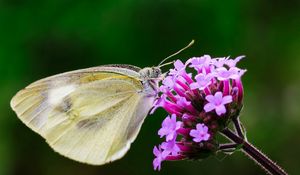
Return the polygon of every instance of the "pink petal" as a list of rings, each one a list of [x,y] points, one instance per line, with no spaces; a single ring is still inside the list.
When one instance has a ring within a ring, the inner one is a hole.
[[[243,56],[239,56],[234,59],[235,60],[231,59],[228,59],[226,62],[226,64],[230,67],[235,67],[238,62],[245,57],[244,54]]]
[[[164,160],[170,153],[170,151],[164,151],[161,153],[161,156]]]
[[[223,97],[222,104],[227,104],[232,102],[232,96],[230,95]]]
[[[219,91],[215,93],[214,98],[215,96],[215,101],[222,101],[223,94],[221,94],[223,93]]]
[[[177,129],[181,128],[182,124],[183,123],[179,121],[177,122],[176,123],[176,128],[174,129],[179,130]]]
[[[178,70],[182,69],[184,66],[184,65],[180,60],[176,60],[174,64],[174,67]]]
[[[161,160],[159,158],[155,158],[153,161],[153,166],[155,171],[156,170],[160,171],[161,167]]]
[[[160,153],[159,149],[155,146],[153,149],[153,153],[155,156],[159,156],[160,154]]]
[[[166,141],[170,141],[173,140],[176,136],[176,132],[173,132],[169,133],[166,137]]]
[[[215,70],[220,74],[224,73],[222,72],[227,72],[228,70],[224,67],[220,67]]]
[[[199,138],[193,138],[193,141],[196,142],[201,142],[201,139]]]
[[[199,88],[199,84],[195,82],[193,83],[192,84],[191,82],[190,87],[192,90],[197,89]]]
[[[172,114],[171,118],[171,122],[176,122],[176,115],[174,114]]]
[[[198,131],[202,131],[204,126],[204,124],[197,124],[196,127]]]
[[[202,128],[203,132],[207,133],[208,131],[208,127],[204,126],[203,125],[203,130]]]
[[[211,103],[207,103],[204,107],[205,112],[209,112],[213,110],[214,108],[215,110],[215,105]]]
[[[172,120],[169,115],[167,118],[165,118],[162,124],[163,129],[165,127],[171,126],[170,125],[172,122]]]
[[[205,98],[208,102],[213,103],[215,101],[215,97],[212,95],[207,95]]]
[[[195,78],[197,81],[197,82],[200,81],[204,80],[206,75],[201,73],[201,74],[196,75]]]
[[[158,136],[159,134],[161,138],[169,133],[169,130],[165,129],[166,128],[161,128],[158,132]]]
[[[225,113],[226,113],[226,109],[224,105],[220,105],[215,108],[216,112],[219,116]]]
[[[247,70],[240,70],[238,74],[238,78],[242,76]]]
[[[207,141],[209,139],[210,135],[211,134],[206,134],[203,138],[203,140]]]
[[[194,129],[190,131],[190,136],[195,137],[198,135],[198,131]]]
[[[172,88],[174,84],[173,78],[170,76],[166,77],[163,81],[163,84],[167,86],[168,87]]]

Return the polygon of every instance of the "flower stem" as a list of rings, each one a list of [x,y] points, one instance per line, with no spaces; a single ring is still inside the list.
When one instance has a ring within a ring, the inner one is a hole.
[[[244,138],[245,138],[244,134],[242,130],[239,118],[234,118],[232,119],[234,124],[235,128],[236,131],[239,136],[239,137]]]
[[[235,133],[228,129],[224,129],[222,132],[222,134],[235,143],[243,145],[242,146],[242,150],[259,165],[270,174],[277,175],[287,175],[287,173],[279,166],[274,162],[267,157],[266,155],[261,152],[251,144],[243,139],[243,138],[235,134]]]

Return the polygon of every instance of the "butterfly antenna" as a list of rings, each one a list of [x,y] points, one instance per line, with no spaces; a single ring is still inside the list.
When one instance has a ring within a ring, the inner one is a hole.
[[[158,66],[156,66],[160,68],[165,66],[168,65],[172,64],[176,61],[172,61],[170,62],[166,62],[168,63],[161,64]]]
[[[192,40],[189,44],[175,53],[167,57],[160,62],[158,66],[161,67],[160,65],[164,63],[165,61],[174,56],[177,55],[186,49],[190,47],[194,44],[194,40]]]

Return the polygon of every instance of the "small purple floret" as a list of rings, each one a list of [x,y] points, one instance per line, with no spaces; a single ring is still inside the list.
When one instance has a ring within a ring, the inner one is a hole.
[[[207,141],[209,139],[210,135],[208,132],[208,127],[203,124],[200,124],[200,123],[196,125],[196,129],[191,130],[190,132],[190,136],[194,137],[193,140],[195,142]]]
[[[212,79],[215,77],[211,74],[205,74],[201,73],[197,75],[196,74],[195,78],[197,82],[193,83],[190,85],[192,90],[196,89],[203,90],[207,87],[212,83]]]
[[[161,145],[161,147],[167,155],[171,154],[173,156],[177,156],[179,151],[180,151],[180,150],[176,143],[176,139],[175,138],[172,140],[167,142],[163,142]]]
[[[201,57],[194,57],[188,60],[187,63],[187,64],[191,64],[190,65],[189,67],[194,68],[200,72],[203,70],[201,69],[208,67],[211,62],[211,57],[209,55],[205,55]]]
[[[225,104],[232,102],[232,97],[231,95],[223,96],[222,92],[216,92],[215,95],[207,95],[205,98],[208,102],[204,107],[205,112],[209,112],[213,110],[215,110],[217,114],[217,115],[221,116],[222,114],[226,113],[226,109]]]
[[[155,170],[160,170],[161,168],[161,162],[165,160],[166,155],[162,152],[160,146],[158,148],[155,146],[153,150],[153,154],[157,157],[153,160],[153,166]]]
[[[171,117],[168,116],[165,120],[164,120],[162,124],[162,128],[158,131],[158,136],[159,134],[161,138],[164,136],[166,136],[166,141],[169,141],[175,138],[176,138],[177,135],[176,130],[177,130],[181,127],[182,123],[183,122],[177,121],[176,120],[176,115],[174,114],[173,113]]]

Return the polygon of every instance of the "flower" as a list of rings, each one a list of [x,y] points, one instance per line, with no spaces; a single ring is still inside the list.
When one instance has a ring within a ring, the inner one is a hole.
[[[205,55],[201,57],[194,57],[188,60],[190,61],[187,61],[187,64],[191,63],[192,64],[188,67],[194,68],[199,71],[199,70],[203,70],[201,69],[208,67],[211,62],[211,57],[209,55]]]
[[[164,154],[165,152],[168,156],[170,154],[174,156],[178,155],[178,153],[180,150],[181,149],[177,146],[175,138],[172,140],[167,142],[163,142],[161,145],[161,148],[164,149]]]
[[[178,121],[177,123],[176,120],[176,116],[174,113],[170,118],[169,116],[163,121],[162,126],[162,127],[158,132],[158,133],[161,137],[166,136],[166,141],[169,141],[175,138],[176,136],[176,129],[177,131],[180,127],[182,123],[183,122]]]
[[[208,54],[201,57],[194,57],[188,60],[184,63],[179,60],[175,61],[174,66],[166,76],[159,88],[158,96],[151,112],[152,113],[158,108],[162,108],[170,114],[164,120],[157,134],[162,138],[165,137],[165,141],[161,143],[158,147],[155,146],[153,152],[155,156],[153,163],[154,169],[160,170],[162,161],[190,159],[194,160],[203,159],[215,154],[219,149],[218,141],[216,136],[219,131],[221,131],[228,126],[230,120],[236,118],[241,110],[242,106],[243,92],[243,87],[241,79],[246,70],[240,69],[236,65],[243,57],[238,57],[234,59],[227,57],[212,58]]]
[[[193,140],[195,142],[207,141],[209,139],[210,135],[208,132],[208,127],[203,124],[200,124],[200,123],[196,125],[196,129],[191,130],[190,132],[190,136],[194,137]]]
[[[162,82],[163,85],[159,88],[163,91],[164,89],[168,90],[173,88],[174,86],[174,82],[173,77],[169,76],[165,78]]]
[[[212,83],[212,79],[215,77],[211,74],[205,74],[201,73],[197,75],[196,74],[195,78],[197,82],[196,83],[192,83],[191,85],[191,89],[196,89],[203,90]]]
[[[174,67],[176,68],[172,69],[171,69],[169,74],[171,75],[175,75],[176,76],[177,75],[185,72],[185,66],[180,60],[176,60],[174,63]]]
[[[225,103],[226,104],[232,102],[232,97],[231,95],[223,96],[222,92],[216,92],[214,96],[212,95],[207,95],[205,98],[208,102],[204,107],[205,112],[209,112],[215,109],[216,112],[219,116],[225,113],[226,113]]]
[[[237,79],[244,74],[245,71],[243,70],[241,70],[235,67],[230,67],[232,68],[228,69],[224,67],[221,67],[216,69],[216,75],[217,79],[221,81],[231,79]]]
[[[161,168],[161,162],[165,159],[165,155],[164,154],[161,150],[160,145],[157,149],[156,145],[153,150],[153,154],[157,157],[153,160],[153,165],[155,170],[160,170]]]
[[[235,67],[238,62],[246,56],[243,55],[241,56],[239,56],[234,59],[235,60],[231,59],[226,59],[226,63],[224,63],[230,67]]]

